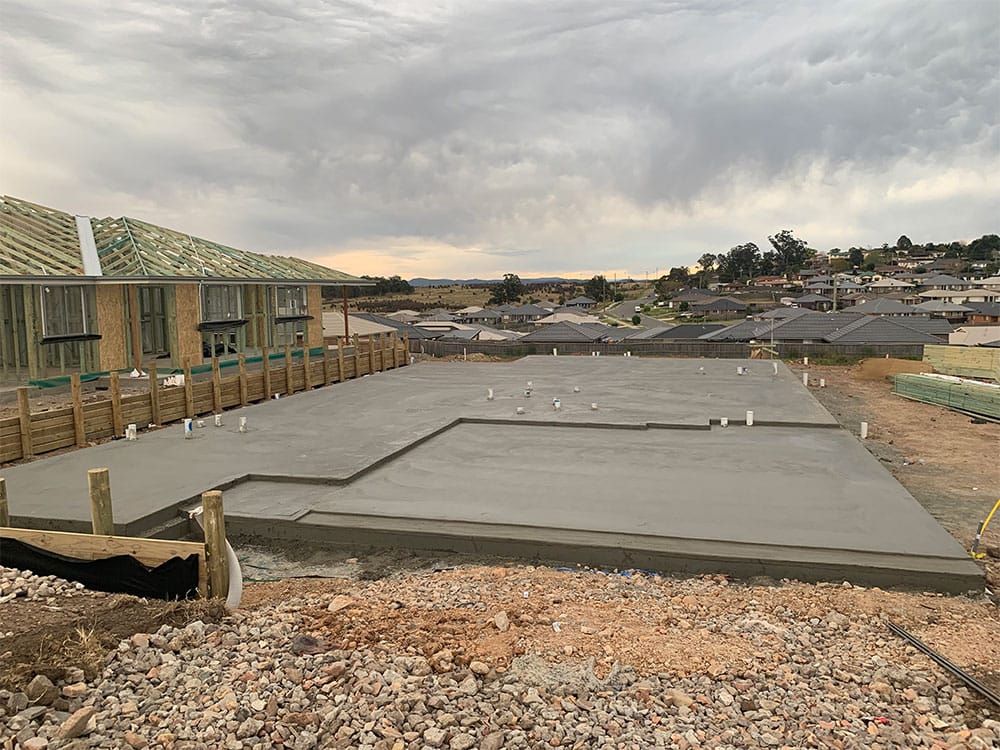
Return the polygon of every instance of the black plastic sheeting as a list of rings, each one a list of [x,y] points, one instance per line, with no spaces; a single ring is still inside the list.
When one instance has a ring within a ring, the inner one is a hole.
[[[29,570],[38,575],[54,575],[64,579],[81,583],[89,589],[114,593],[124,593],[142,597],[171,600],[194,598],[198,592],[198,555],[191,555],[186,558],[175,557],[154,568],[149,568],[127,554],[96,560],[81,560],[49,552],[14,539],[0,538],[0,565],[21,570]]]

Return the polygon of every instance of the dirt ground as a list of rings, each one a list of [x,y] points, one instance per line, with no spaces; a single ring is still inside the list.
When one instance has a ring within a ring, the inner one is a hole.
[[[172,602],[140,599],[132,596],[91,592],[85,595],[38,600],[15,599],[0,604],[0,689],[19,689],[36,674],[44,674],[52,680],[62,679],[65,671],[74,668],[82,669],[90,680],[96,677],[102,667],[106,653],[116,647],[119,641],[137,632],[154,632],[163,624],[178,625],[197,619],[216,622],[226,613],[223,605],[206,601]]]
[[[797,372],[810,372],[811,393],[849,430],[858,435],[861,421],[869,422],[869,436],[864,445],[921,504],[927,511],[967,549],[971,548],[977,527],[1000,497],[1000,423],[976,424],[972,418],[945,408],[913,401],[893,394],[891,381],[885,377],[885,370],[891,367],[885,360],[867,360],[856,366],[792,366]],[[995,590],[1000,589],[1000,517],[989,525],[979,548],[988,553],[986,564],[990,581]],[[818,387],[819,378],[825,379],[826,388]],[[909,362],[910,368],[922,369],[918,363]]]

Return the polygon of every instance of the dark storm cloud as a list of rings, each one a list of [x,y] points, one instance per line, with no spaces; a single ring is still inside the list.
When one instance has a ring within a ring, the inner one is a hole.
[[[581,248],[580,228],[666,211],[698,222],[699,202],[745,200],[746,191],[769,191],[795,201],[795,179],[832,180],[846,170],[852,180],[878,179],[905,162],[944,172],[956,165],[997,164],[1000,8],[993,0],[922,3],[853,1],[795,4],[775,2],[475,2],[452,4],[349,2],[202,2],[91,4],[5,0],[2,15],[2,96],[18,113],[0,118],[5,143],[44,150],[67,167],[63,178],[37,188],[80,207],[79,184],[109,211],[127,211],[132,199],[182,218],[188,206],[200,202],[209,226],[225,228],[227,241],[293,247],[342,246],[379,237],[415,237],[510,256],[523,244],[568,257],[549,266],[572,265],[573,252],[600,264],[600,250]],[[740,234],[733,225],[707,234],[724,238]],[[984,221],[991,204],[987,199],[972,221]],[[532,243],[532,230],[547,239]]]

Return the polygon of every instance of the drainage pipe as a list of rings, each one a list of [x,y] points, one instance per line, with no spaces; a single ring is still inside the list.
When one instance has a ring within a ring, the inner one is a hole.
[[[238,608],[242,598],[243,584],[242,570],[236,555],[227,538],[226,543],[226,549],[229,584],[226,601],[226,606],[231,609]],[[204,533],[204,526],[202,522],[203,507],[200,505],[189,512],[189,518],[194,520]]]

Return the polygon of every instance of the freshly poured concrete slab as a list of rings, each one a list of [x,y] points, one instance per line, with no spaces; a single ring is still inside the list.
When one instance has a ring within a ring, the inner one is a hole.
[[[958,544],[852,436],[844,431],[778,427],[716,427],[709,431],[665,430],[610,432],[602,430],[508,424],[460,424],[352,482],[335,486],[296,483],[248,482],[227,493],[227,510],[239,529],[244,507],[253,508],[253,526],[268,516],[258,511],[274,496],[312,510],[297,517],[295,526],[264,521],[265,533],[325,539],[325,529],[351,530],[341,541],[359,543],[385,533],[397,537],[408,528],[425,537],[424,545],[462,549],[472,540],[471,551],[501,553],[509,543],[527,544],[532,556],[574,562],[595,562],[588,545],[620,550],[617,561],[642,557],[656,569],[688,569],[694,559],[702,562],[698,570],[854,580],[886,585],[937,586],[958,592],[975,586],[980,573]]]
[[[715,570],[807,578],[836,578],[963,590],[982,584],[981,572],[962,550],[852,436],[842,430],[787,367],[767,361],[606,357],[532,357],[512,363],[425,363],[225,413],[223,428],[205,427],[184,440],[179,424],[141,435],[137,442],[119,441],[5,469],[15,524],[61,529],[88,529],[87,468],[110,467],[116,525],[126,533],[150,533],[207,489],[223,488],[231,532],[278,537],[477,551],[515,556],[692,571]],[[236,428],[240,416],[248,416],[250,431],[242,435]],[[743,426],[747,410],[754,411],[754,427]],[[731,427],[709,427],[725,416]]]
[[[110,468],[116,524],[134,534],[205,491],[252,474],[345,479],[449,425],[459,418],[517,419],[529,422],[583,423],[644,427],[648,422],[706,428],[710,419],[742,420],[750,408],[759,424],[770,421],[835,426],[835,422],[784,365],[756,360],[650,359],[615,357],[530,357],[510,363],[426,363],[226,412],[223,427],[196,429],[192,439],[184,439],[180,423],[140,435],[138,442],[117,441],[5,469],[12,512],[19,524],[77,531],[90,525],[86,471],[92,467]],[[250,431],[242,435],[236,428],[240,416],[248,416]],[[552,398],[561,399],[561,411],[552,409]],[[523,396],[528,381],[532,382],[532,397]],[[749,368],[749,375],[737,375],[737,366]],[[486,401],[487,389],[494,388],[494,401]],[[526,414],[514,414],[519,405]]]

